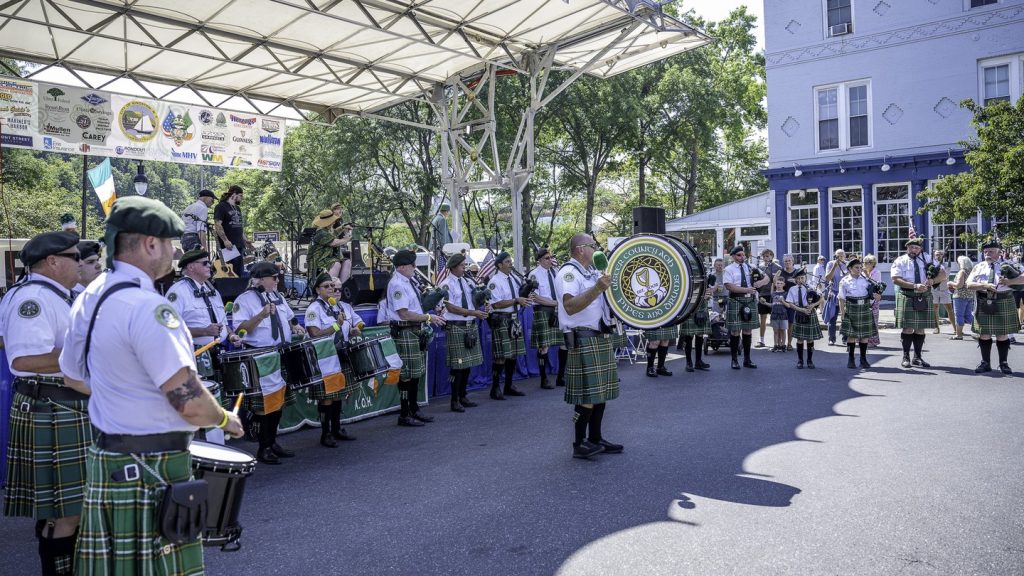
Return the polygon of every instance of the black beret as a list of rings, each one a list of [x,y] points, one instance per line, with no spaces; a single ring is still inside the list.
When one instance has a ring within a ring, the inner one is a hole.
[[[216,196],[212,191],[204,189],[199,192],[198,196],[199,198],[206,197],[214,199],[216,199]]]
[[[499,265],[505,260],[510,258],[512,256],[508,252],[502,251],[496,256],[495,261],[495,265]]]
[[[78,249],[80,257],[83,260],[95,255],[99,254],[103,247],[103,244],[95,241],[83,240],[78,243]]]
[[[457,253],[449,258],[447,262],[446,267],[450,270],[454,269],[461,264],[466,260],[466,256],[461,253]]]
[[[410,250],[405,249],[397,251],[392,258],[392,262],[394,266],[412,265],[416,263],[416,253]]]
[[[49,256],[76,246],[79,242],[79,237],[76,233],[64,232],[46,232],[38,235],[29,240],[22,249],[19,258],[25,266],[30,267]]]
[[[108,252],[108,267],[113,267],[113,254],[116,249],[116,236],[121,233],[134,233],[161,238],[178,238],[184,233],[184,223],[176,213],[160,201],[140,196],[128,196],[115,200],[107,219],[104,240],[105,245],[112,247]]]
[[[851,260],[847,263],[847,267],[862,266],[863,262],[859,259],[855,258]]]
[[[183,254],[179,260],[179,266],[183,269],[189,264],[198,260],[209,257],[209,253],[206,251],[199,248],[195,248]]]
[[[543,247],[542,247],[537,251],[535,256],[535,260],[539,260],[538,261],[546,255],[550,253],[550,249],[546,246],[545,246]]]
[[[276,265],[270,262],[262,261],[253,265],[250,271],[250,276],[254,278],[262,278],[276,276],[279,274],[279,270]]]
[[[314,288],[319,288],[323,283],[334,280],[330,274],[326,272],[321,272],[316,278],[314,282]]]
[[[738,245],[731,249],[728,255],[733,256],[741,252],[745,253],[745,249],[742,245]]]
[[[806,268],[802,267],[795,269],[793,276],[791,277],[796,278],[802,276],[806,276],[807,274]]]
[[[921,236],[916,238],[911,238],[905,243],[905,247],[909,247],[912,245],[916,245],[923,248],[924,240]]]
[[[982,250],[993,248],[1002,249],[1003,247],[999,240],[993,239],[982,244],[981,249]]]

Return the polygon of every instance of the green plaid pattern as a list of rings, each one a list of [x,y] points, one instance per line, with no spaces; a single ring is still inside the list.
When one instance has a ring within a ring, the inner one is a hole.
[[[557,347],[564,344],[564,337],[562,332],[557,323],[557,312],[545,309],[538,308],[534,308],[533,322],[531,330],[531,347],[538,349],[549,347]],[[555,327],[549,326],[549,319],[555,317]]]
[[[629,341],[628,337],[625,333],[619,334],[613,331],[611,335],[613,351],[616,349],[626,349],[629,345]]]
[[[878,331],[875,323],[870,301],[860,304],[855,304],[848,301],[844,303],[844,313],[841,326],[841,334],[851,339],[863,339],[878,335]]]
[[[51,403],[33,398],[14,392],[9,419],[6,489],[4,496],[4,515],[44,519],[74,516],[81,513],[85,478],[86,451],[92,442],[93,433],[88,416],[88,400],[63,401]],[[21,409],[24,402],[31,407],[31,411],[24,413]],[[51,412],[37,412],[37,410],[51,408]]]
[[[327,400],[339,400],[344,399],[350,385],[355,384],[354,378],[351,374],[343,370],[345,377],[345,388],[333,393],[327,393],[323,380],[319,381],[308,388],[308,393],[310,398],[316,401]]]
[[[711,335],[711,328],[710,313],[707,313],[703,326],[697,324],[695,314],[691,314],[685,321],[678,326],[678,336],[686,336],[707,335]],[[709,298],[702,298],[696,310],[708,310]]]
[[[794,339],[801,341],[815,341],[823,338],[823,335],[817,314],[813,313],[808,314],[809,322],[802,324],[797,320],[790,326]],[[798,318],[801,313],[798,310],[796,313]]]
[[[1012,293],[1008,292],[999,295],[997,299],[998,310],[995,315],[982,313],[980,306],[976,308],[974,321],[971,328],[976,334],[997,336],[1015,333],[1019,330],[1020,326],[1014,299]]]
[[[521,336],[513,340],[510,334],[510,325],[512,321],[510,317],[503,317],[493,324],[491,329],[492,347],[492,357],[495,361],[503,359],[513,359],[518,356],[525,354],[525,339]]]
[[[677,337],[678,329],[676,325],[672,325],[650,330],[645,330],[644,332],[648,341],[673,340]]]
[[[392,331],[392,337],[399,355],[403,363],[400,375],[400,381],[409,381],[422,377],[426,372],[425,352],[420,350],[419,343],[418,330],[407,328]]]
[[[619,394],[619,381],[616,362],[614,355],[613,338],[609,333],[593,338],[578,339],[576,348],[569,351],[565,375],[565,401],[570,404],[596,404],[617,398]]]
[[[895,322],[896,328],[911,329],[935,329],[935,321],[932,306],[932,296],[930,291],[923,293],[927,303],[926,310],[920,311],[914,311],[912,308],[910,298],[903,293],[902,289],[896,288],[896,301]]]
[[[262,394],[247,394],[243,403],[247,410],[260,414],[264,414],[264,398]],[[286,386],[282,410],[288,405],[295,402],[297,398],[295,390],[290,387]],[[222,391],[222,406],[229,410],[233,408],[235,397],[224,397]]]
[[[108,452],[91,445],[86,459],[88,472],[85,487],[85,499],[76,552],[76,576],[138,575],[143,576],[198,576],[204,573],[202,545],[200,539],[182,546],[172,545],[161,537],[158,530],[157,511],[165,489],[159,481],[138,465],[140,476],[137,480],[119,482],[112,480],[110,475],[136,463],[130,455]],[[138,455],[168,483],[190,480],[192,476],[191,454],[186,451]]]
[[[729,332],[733,332],[745,330],[753,330],[759,328],[759,319],[756,300],[752,297],[744,299],[737,299],[730,296],[727,300],[726,327]],[[745,306],[749,307],[751,311],[751,319],[745,322],[741,320],[740,311]]]
[[[479,327],[473,322],[467,326],[446,324],[446,357],[447,365],[452,369],[462,369],[471,368],[483,364],[483,357],[479,335]],[[477,334],[478,336],[473,348],[466,348],[464,342],[465,335],[472,332]]]

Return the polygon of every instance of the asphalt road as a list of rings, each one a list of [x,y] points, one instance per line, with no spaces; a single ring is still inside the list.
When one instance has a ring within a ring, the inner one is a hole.
[[[209,574],[281,574],[652,575],[711,574],[887,575],[1024,574],[1024,344],[1010,350],[1017,376],[974,376],[978,355],[975,343],[928,335],[925,355],[933,369],[899,369],[898,334],[885,330],[882,347],[871,352],[871,371],[847,370],[845,349],[822,347],[815,357],[818,370],[795,370],[795,355],[754,351],[759,370],[729,370],[727,350],[711,356],[711,372],[686,374],[679,358],[669,361],[675,377],[646,379],[641,365],[620,364],[622,397],[609,404],[604,426],[606,438],[626,445],[625,453],[584,461],[570,459],[571,410],[558,391],[539,390],[536,380],[520,384],[529,395],[503,402],[485,400],[465,414],[450,414],[443,398],[427,409],[438,420],[422,429],[397,428],[391,415],[349,426],[359,439],[332,450],[318,446],[318,430],[306,430],[280,439],[300,454],[279,467],[260,466],[248,482],[243,512],[243,549],[235,554],[206,549]],[[0,573],[38,574],[29,521],[0,518]]]

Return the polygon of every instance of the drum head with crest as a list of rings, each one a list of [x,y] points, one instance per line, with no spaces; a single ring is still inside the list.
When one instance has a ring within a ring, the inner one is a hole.
[[[610,254],[607,272],[613,281],[606,295],[613,315],[629,326],[640,329],[649,330],[681,323],[695,311],[703,294],[705,281],[705,269],[695,250],[686,243],[669,236],[654,234],[636,234],[619,243]]]

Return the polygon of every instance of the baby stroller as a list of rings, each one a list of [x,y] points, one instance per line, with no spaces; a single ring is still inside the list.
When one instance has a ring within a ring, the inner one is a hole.
[[[720,346],[728,346],[729,342],[729,334],[726,328],[726,321],[724,313],[718,310],[724,310],[724,301],[717,307],[710,312],[709,318],[711,325],[711,334],[705,339],[704,350],[704,354],[707,355],[713,351],[717,352]]]

